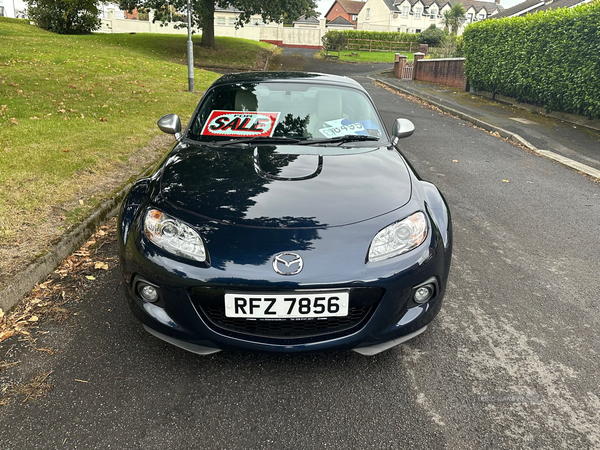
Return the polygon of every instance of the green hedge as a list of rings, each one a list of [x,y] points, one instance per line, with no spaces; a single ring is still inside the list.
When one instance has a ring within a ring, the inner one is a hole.
[[[410,42],[419,43],[420,34],[392,32],[384,32],[357,30],[346,30],[342,31],[332,30],[326,33],[322,39],[324,44],[341,45],[343,49],[356,49],[356,45],[348,44],[348,39],[360,39],[381,41],[381,45],[373,44],[373,49],[379,48],[384,49],[390,48],[388,42]]]
[[[488,20],[469,25],[463,34],[465,62],[465,73],[472,88],[516,98],[517,100],[543,106],[549,111],[560,111],[587,116],[591,118],[600,118],[600,3],[572,8],[563,8],[521,17]]]

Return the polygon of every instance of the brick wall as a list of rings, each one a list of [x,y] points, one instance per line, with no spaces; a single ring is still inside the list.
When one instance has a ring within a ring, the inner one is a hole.
[[[418,61],[415,65],[413,78],[417,80],[426,81],[450,86],[465,90],[467,87],[467,80],[464,74],[464,58],[448,58],[446,59],[423,59]]]

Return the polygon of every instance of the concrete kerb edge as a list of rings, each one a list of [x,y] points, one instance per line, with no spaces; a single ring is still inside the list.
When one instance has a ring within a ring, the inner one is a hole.
[[[438,108],[444,112],[453,115],[469,122],[489,132],[496,132],[502,137],[518,144],[532,151],[538,155],[547,158],[583,173],[588,176],[595,179],[600,180],[600,170],[596,169],[547,150],[540,150],[519,135],[508,131],[500,127],[495,126],[462,112],[449,107],[433,100],[427,95],[423,95],[420,93],[391,84],[379,78],[369,78],[399,92],[416,97]]]
[[[95,231],[97,227],[116,214],[121,201],[134,183],[130,182],[124,187],[97,208],[79,225],[61,239],[51,251],[29,266],[23,271],[12,278],[7,287],[0,291],[0,309],[6,312],[16,305],[40,282],[56,269],[63,260],[81,246]],[[148,174],[154,163],[143,171],[136,178],[142,177]]]

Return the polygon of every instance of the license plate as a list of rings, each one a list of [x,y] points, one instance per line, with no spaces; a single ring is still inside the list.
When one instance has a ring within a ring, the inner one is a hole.
[[[303,293],[294,292],[286,294],[276,294],[254,293],[250,294],[238,293],[225,293],[225,316],[233,318],[267,319],[286,318],[315,318],[342,317],[348,315],[349,292],[321,292]]]

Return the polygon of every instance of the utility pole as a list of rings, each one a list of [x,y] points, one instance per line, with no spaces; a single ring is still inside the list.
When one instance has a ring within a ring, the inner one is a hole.
[[[191,30],[191,18],[192,14],[191,9],[190,0],[187,0],[187,5],[188,13],[187,17],[188,27],[187,55],[188,69],[188,89],[190,92],[194,92],[194,67],[193,50],[193,46]]]

